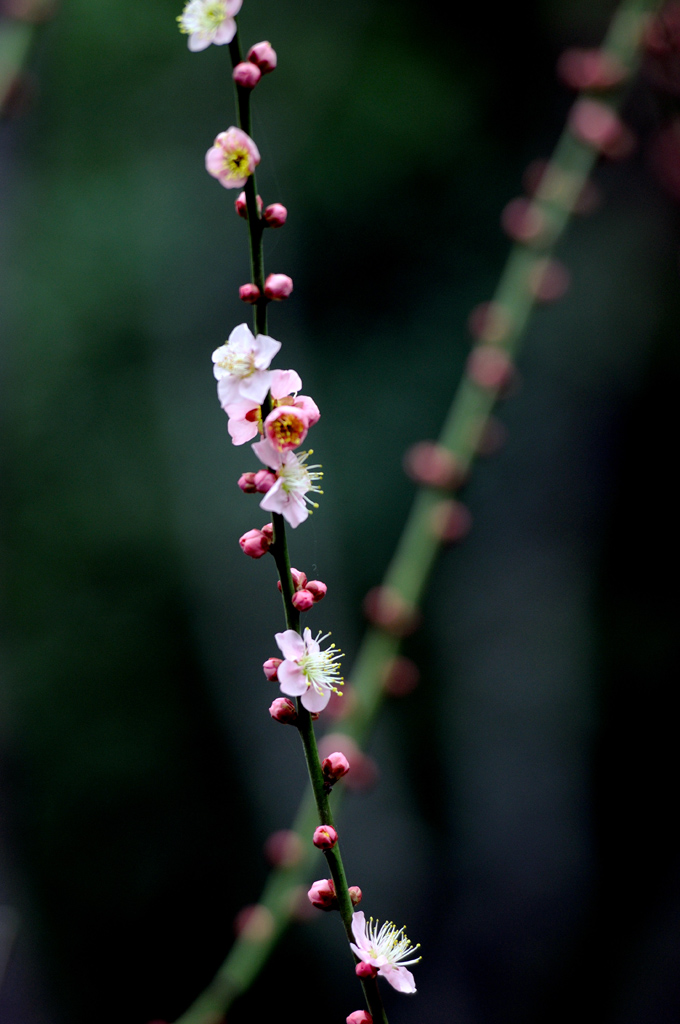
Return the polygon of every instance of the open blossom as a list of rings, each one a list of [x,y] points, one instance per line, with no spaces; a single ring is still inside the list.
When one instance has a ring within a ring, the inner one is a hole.
[[[242,0],[188,0],[182,14],[177,19],[181,32],[189,35],[188,46],[191,51],[200,51],[212,44],[221,45],[230,43],[236,33],[235,17],[241,8]]]
[[[274,406],[281,405],[291,406],[303,412],[307,420],[307,426],[311,428],[320,418],[320,413],[317,405],[310,396],[297,394],[302,386],[301,379],[295,370],[274,370],[271,377],[270,388]]]
[[[207,151],[205,160],[206,170],[226,188],[242,188],[260,161],[260,153],[254,141],[242,129],[232,126],[226,131],[218,134],[212,147]]]
[[[242,399],[260,405],[264,400],[269,389],[271,373],[267,369],[272,359],[281,347],[281,343],[265,335],[254,336],[244,322],[232,331],[227,342],[212,353],[214,377],[218,380],[218,395],[223,408]]]
[[[399,929],[390,922],[386,922],[379,928],[378,923],[371,918],[367,924],[363,912],[354,912],[352,920],[352,930],[356,943],[350,943],[351,948],[360,961],[372,967],[390,983],[399,992],[413,994],[416,990],[413,974],[406,967],[418,962],[422,958],[406,959],[418,950],[419,946],[411,946],[403,928]]]
[[[308,492],[323,493],[315,483],[323,477],[318,466],[305,466],[306,461],[311,452],[278,451],[271,441],[265,439],[252,445],[252,449],[260,460],[276,474],[276,483],[269,489],[260,503],[260,507],[268,511],[282,514],[293,528],[305,521],[309,514],[307,503],[318,508],[316,503],[306,496]]]
[[[277,643],[285,659],[278,668],[278,677],[281,691],[287,695],[300,697],[303,705],[309,712],[320,712],[326,707],[332,692],[340,693],[338,686],[344,682],[339,675],[339,661],[343,656],[332,643],[326,650],[321,650],[320,642],[326,639],[329,634],[322,636],[320,632],[316,638],[312,638],[310,628],[305,628],[302,636],[292,629],[274,635]]]

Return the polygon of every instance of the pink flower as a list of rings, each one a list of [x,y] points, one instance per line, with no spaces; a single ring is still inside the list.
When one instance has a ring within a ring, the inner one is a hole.
[[[307,420],[307,426],[311,428],[320,418],[320,413],[317,405],[310,396],[297,394],[302,386],[301,379],[295,370],[273,370],[270,382],[271,393],[275,405],[281,405],[292,406],[303,412]]]
[[[177,19],[181,32],[189,35],[188,46],[191,51],[201,51],[211,44],[220,45],[230,43],[236,33],[236,23],[234,19],[242,4],[242,0],[188,0],[182,14]]]
[[[273,409],[264,422],[264,434],[280,452],[298,447],[307,435],[308,427],[308,420],[303,411],[292,406],[281,405]]]
[[[260,415],[260,404],[244,400],[227,404],[223,406],[229,418],[228,425],[228,430],[234,445],[240,445],[250,440],[259,433]]]
[[[218,380],[218,395],[223,408],[242,399],[261,405],[265,398],[269,389],[271,374],[267,369],[272,359],[280,349],[281,343],[265,335],[258,334],[255,338],[245,322],[232,330],[227,342],[212,353],[214,377]]]
[[[265,439],[251,446],[258,458],[276,474],[276,483],[267,491],[259,506],[268,511],[282,514],[293,528],[305,521],[309,514],[307,503],[318,508],[316,503],[306,496],[308,492],[323,493],[315,483],[323,477],[318,466],[305,466],[306,461],[311,452],[294,453],[290,451],[279,452],[271,442]]]
[[[339,675],[339,661],[343,656],[332,643],[326,650],[321,650],[319,641],[325,640],[329,634],[312,638],[310,629],[306,627],[301,637],[294,629],[275,634],[276,642],[284,657],[282,664],[278,668],[278,677],[281,691],[287,695],[300,697],[303,705],[310,712],[320,712],[326,707],[332,692],[339,693],[338,686],[344,682]]]
[[[219,133],[205,157],[206,170],[226,188],[242,188],[253,173],[260,160],[259,150],[253,140],[239,128],[232,126],[225,132]]]
[[[406,967],[418,962],[421,957],[409,960],[404,959],[417,951],[419,945],[412,947],[402,929],[398,929],[390,922],[385,922],[380,929],[372,917],[366,924],[364,913],[360,911],[353,914],[352,927],[355,943],[350,943],[351,948],[360,961],[374,968],[399,992],[413,994],[416,990],[413,974]]]

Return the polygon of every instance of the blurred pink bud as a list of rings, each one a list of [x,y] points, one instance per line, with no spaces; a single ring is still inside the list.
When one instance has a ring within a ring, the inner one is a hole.
[[[266,493],[269,491],[276,481],[276,476],[268,470],[264,469],[254,473],[254,485],[256,490],[260,493]]]
[[[558,59],[557,68],[557,75],[563,83],[574,90],[585,90],[608,89],[622,83],[628,75],[627,69],[616,57],[599,49],[570,48],[564,51]]]
[[[263,218],[266,223],[269,227],[276,228],[283,226],[287,218],[287,211],[286,207],[279,203],[275,203],[267,206],[264,211]]]
[[[238,487],[245,493],[255,493],[257,490],[255,483],[255,476],[257,475],[253,472],[246,472],[241,475],[238,480]]]
[[[359,886],[349,886],[348,891],[353,906],[357,906],[361,903],[363,896],[362,892]]]
[[[530,200],[524,197],[517,197],[509,202],[502,211],[501,222],[503,229],[510,238],[518,242],[527,243],[535,242],[544,239],[547,225],[545,216],[541,209]]]
[[[296,590],[301,590],[307,586],[307,577],[304,572],[291,567],[291,576]]]
[[[251,283],[246,283],[239,287],[239,296],[242,301],[249,304],[256,304],[261,295],[259,288],[255,285]]]
[[[458,486],[463,482],[464,474],[455,456],[441,445],[431,441],[422,441],[411,446],[405,453],[403,463],[404,469],[408,476],[418,484],[445,489],[450,489]]]
[[[503,350],[493,345],[482,344],[474,347],[468,357],[466,366],[468,374],[472,381],[482,388],[495,391],[504,391],[514,377],[514,367],[508,354]]]
[[[321,879],[314,882],[308,892],[308,898],[312,905],[322,910],[333,910],[337,905],[337,899],[334,884],[332,879]]]
[[[538,260],[529,273],[529,288],[537,302],[547,303],[556,301],[565,295],[570,285],[570,274],[566,267],[557,259],[543,258]]]
[[[337,832],[332,826],[326,825],[321,825],[314,830],[313,839],[313,843],[316,848],[323,850],[330,850],[337,844],[338,838]]]
[[[271,542],[262,530],[252,529],[245,534],[239,539],[239,543],[244,553],[253,558],[259,558],[266,554],[269,549]]]
[[[273,525],[270,523],[266,523],[261,529],[262,534],[264,535],[270,544],[273,543]],[[257,473],[256,475],[256,486],[257,484]]]
[[[327,585],[321,581],[317,580],[313,580],[306,583],[305,588],[312,596],[315,603],[321,600],[326,596],[327,590]]]
[[[274,720],[284,724],[294,724],[297,720],[297,711],[292,701],[287,698],[276,698],[270,706],[269,713]]]
[[[355,967],[355,973],[360,978],[375,978],[378,973],[378,968],[372,963],[365,961],[360,961]]]
[[[343,753],[335,751],[323,759],[321,767],[324,775],[324,780],[327,785],[332,785],[349,772],[350,768],[349,762]]]
[[[659,131],[651,143],[650,152],[650,157],[652,169],[660,183],[672,198],[676,201],[680,201],[680,118],[675,118]]]
[[[627,157],[633,150],[635,143],[635,137],[612,107],[598,100],[584,98],[578,100],[571,109],[568,121],[572,133],[582,142],[592,147],[611,159],[619,159]]]
[[[385,667],[383,678],[383,686],[386,693],[394,697],[402,697],[407,695],[415,689],[420,679],[420,672],[417,665],[409,658],[402,656],[395,656]]]
[[[271,834],[266,841],[264,848],[266,858],[271,865],[277,867],[293,867],[300,863],[304,856],[304,844],[302,838],[295,832],[291,830],[280,830]]]
[[[421,619],[420,613],[416,607],[405,600],[400,593],[391,587],[379,586],[371,589],[364,598],[363,607],[364,613],[369,621],[374,625],[395,636],[404,637],[412,634],[419,626]]]
[[[256,86],[260,79],[262,74],[261,69],[255,64],[249,61],[244,61],[239,63],[233,68],[232,77],[235,83],[243,88],[252,89]]]
[[[244,219],[248,219],[247,201],[245,191],[244,191],[239,194],[234,203],[237,214]],[[258,212],[261,216],[263,205],[263,201],[258,194],[256,197],[256,204]]]
[[[350,1014],[346,1019],[346,1024],[373,1024],[373,1017],[366,1010],[357,1010]]]
[[[497,343],[501,341],[507,336],[511,324],[509,312],[496,301],[490,301],[477,305],[471,312],[468,319],[468,328],[472,336],[476,339],[492,343]]]
[[[292,605],[300,612],[307,612],[314,604],[314,596],[306,589],[302,589],[292,594]]]
[[[282,662],[282,659],[274,657],[269,657],[263,664],[263,670],[266,677],[269,681],[278,681],[278,668]]]
[[[274,70],[277,65],[277,54],[268,41],[262,41],[252,46],[248,52],[247,59],[258,67],[263,75]]]
[[[274,932],[274,919],[270,910],[263,905],[257,904],[244,907],[237,915],[234,922],[234,930],[236,934],[253,942],[266,942]]]
[[[264,290],[266,295],[270,300],[281,301],[287,298],[292,293],[293,287],[293,282],[291,278],[284,274],[269,274],[265,281]]]
[[[462,540],[470,531],[472,523],[472,517],[466,505],[459,501],[448,499],[437,503],[431,511],[430,527],[434,536],[443,544],[451,544]]]

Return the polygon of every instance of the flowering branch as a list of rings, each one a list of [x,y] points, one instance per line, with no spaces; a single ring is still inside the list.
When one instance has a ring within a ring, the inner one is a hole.
[[[401,642],[418,624],[417,610],[440,546],[463,535],[468,521],[464,506],[444,492],[455,492],[466,481],[489,424],[491,413],[513,373],[513,363],[535,303],[559,296],[559,271],[551,255],[578,204],[599,155],[625,156],[631,135],[617,114],[624,88],[636,68],[640,41],[647,18],[660,5],[658,0],[623,0],[614,18],[602,47],[579,72],[571,61],[574,83],[581,91],[571,110],[566,128],[530,199],[515,200],[504,211],[504,226],[514,242],[492,301],[471,318],[476,342],[437,443],[417,446],[407,465],[419,488],[396,551],[381,586],[368,597],[367,612],[371,625],[364,636],[352,673],[353,709],[342,724],[350,739],[363,742],[385,694],[385,680],[398,654]],[[278,669],[283,692],[297,696],[297,709],[290,703],[287,721],[295,719],[303,744],[314,795],[303,799],[293,829],[306,841],[318,817],[324,830],[317,844],[327,856],[335,891],[315,883],[319,906],[335,897],[362,976],[367,1001],[374,1019],[384,1021],[384,1012],[374,999],[375,972],[379,970],[398,989],[410,991],[405,958],[413,952],[402,932],[389,925],[366,925],[362,914],[353,913],[351,896],[333,833],[337,837],[328,799],[328,784],[319,760],[307,687],[301,691],[302,659],[321,652],[308,630],[300,637],[297,581],[290,567],[282,512],[272,511],[272,537],[241,539],[259,554],[271,550],[279,572],[287,631],[276,636],[284,659]],[[234,999],[250,986],[293,913],[295,892],[310,870],[313,852],[306,843],[297,865],[277,868],[271,875],[259,903],[270,925],[259,934],[247,930],[240,935],[210,986],[176,1024],[217,1024]],[[256,333],[266,334],[267,291],[262,260],[262,219],[252,173],[245,184],[244,204],[249,225],[253,290],[246,293],[254,305]],[[240,83],[238,73],[243,61],[236,33],[229,43],[237,88],[240,130],[249,133],[249,86]],[[266,440],[253,447],[261,460],[281,477],[286,469],[283,455],[275,462]],[[269,419],[276,396],[274,385],[262,405],[262,416]],[[361,1010],[347,1018],[354,1024],[370,1019]],[[257,474],[253,477],[241,486],[257,488]]]

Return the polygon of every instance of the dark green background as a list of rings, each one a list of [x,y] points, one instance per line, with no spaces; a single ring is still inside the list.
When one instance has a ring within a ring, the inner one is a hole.
[[[244,560],[235,540],[267,518],[234,485],[240,471],[257,467],[248,449],[233,449],[215,394],[209,355],[248,314],[236,290],[248,277],[246,230],[227,193],[203,171],[203,152],[235,120],[226,48],[189,54],[168,0],[70,0],[41,32],[31,63],[39,87],[31,110],[2,131],[3,457],[2,827],[10,901],[21,906],[21,940],[0,999],[9,1024],[27,1024],[19,1003],[30,989],[36,1021],[117,1024],[175,1018],[208,980],[231,942],[233,915],[256,898],[265,873],[262,840],[288,823],[305,780],[295,734],[272,725],[266,710],[274,692],[259,671],[282,621],[270,563]],[[574,277],[568,298],[536,315],[521,362],[525,386],[502,413],[510,438],[502,454],[480,466],[467,495],[475,524],[470,540],[437,568],[422,630],[409,645],[424,674],[420,690],[384,715],[373,750],[383,772],[376,792],[352,798],[342,819],[351,881],[362,884],[367,912],[405,922],[424,953],[416,999],[389,998],[390,1020],[480,1024],[584,1021],[659,1024],[678,1019],[678,989],[670,966],[680,918],[677,860],[668,838],[677,800],[672,697],[677,676],[677,511],[669,496],[677,462],[677,216],[646,168],[648,140],[676,103],[640,82],[628,110],[642,141],[632,161],[596,173],[605,200],[598,214],[575,225],[561,252]],[[254,92],[254,135],[262,154],[258,190],[289,208],[287,227],[266,237],[266,268],[295,278],[293,298],[271,309],[270,331],[284,346],[277,365],[295,367],[323,412],[312,443],[326,473],[321,509],[290,538],[294,564],[327,582],[330,596],[308,618],[352,657],[360,634],[360,598],[379,580],[413,493],[399,466],[407,444],[436,435],[469,349],[467,312],[490,295],[508,247],[497,222],[529,159],[550,154],[571,100],[552,72],[562,46],[598,42],[613,5],[556,0],[495,7],[382,2],[332,4],[246,0],[239,21],[244,47],[268,37],[279,53],[279,68]],[[257,987],[228,1017],[235,1022],[295,1009],[299,1019],[341,1020],[360,1004],[335,920],[326,918],[295,929]]]

